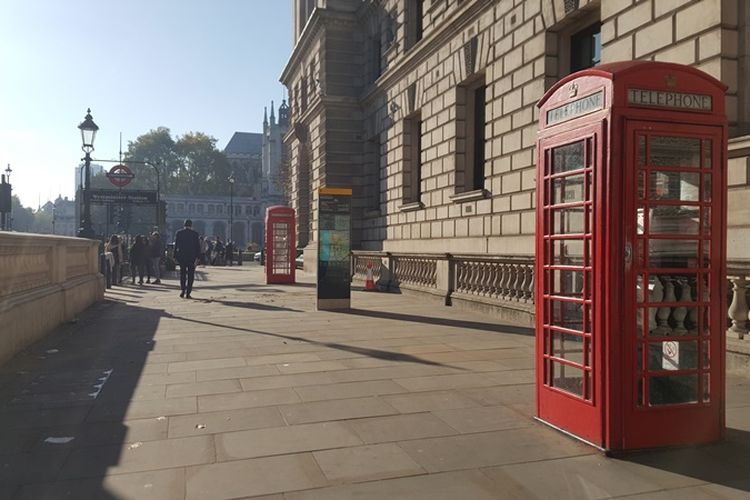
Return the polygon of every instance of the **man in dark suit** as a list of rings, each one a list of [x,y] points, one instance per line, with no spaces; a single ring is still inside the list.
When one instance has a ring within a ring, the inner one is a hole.
[[[198,233],[192,230],[192,221],[188,218],[184,223],[184,228],[178,231],[175,236],[175,247],[174,252],[175,260],[180,264],[180,281],[181,289],[180,298],[184,297],[191,298],[191,294],[194,280],[196,266],[196,262],[200,255],[200,243]]]

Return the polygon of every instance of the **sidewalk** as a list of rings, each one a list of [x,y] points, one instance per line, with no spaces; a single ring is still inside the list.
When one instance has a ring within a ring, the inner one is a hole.
[[[296,286],[265,286],[260,267],[252,263],[232,268],[200,268],[193,300],[180,300],[175,280],[164,280],[164,285],[118,287],[108,292],[106,301],[0,368],[0,499],[211,499],[259,497],[268,500],[353,499],[463,499],[527,498],[582,499],[630,496],[641,499],[750,498],[750,380],[729,377],[726,443],[698,448],[645,453],[612,460],[532,420],[534,408],[533,335],[528,329],[498,324],[490,318],[459,311],[406,295],[354,292],[350,313],[314,312],[314,286],[309,276]]]

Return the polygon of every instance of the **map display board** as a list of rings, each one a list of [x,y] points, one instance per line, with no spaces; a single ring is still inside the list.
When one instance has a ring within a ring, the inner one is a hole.
[[[318,309],[345,309],[350,307],[350,292],[351,218],[351,189],[333,188],[321,188],[319,192],[318,257],[317,288]]]

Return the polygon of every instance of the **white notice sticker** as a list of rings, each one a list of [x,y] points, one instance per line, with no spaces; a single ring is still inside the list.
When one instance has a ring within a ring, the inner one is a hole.
[[[679,370],[679,343],[675,341],[662,342],[662,369],[667,370]]]

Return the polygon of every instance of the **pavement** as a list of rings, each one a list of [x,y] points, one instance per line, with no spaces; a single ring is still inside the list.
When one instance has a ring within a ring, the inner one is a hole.
[[[267,500],[358,499],[586,499],[620,497],[644,499],[750,498],[750,379],[729,377],[726,441],[715,445],[640,453],[616,460],[534,421],[533,335],[527,328],[501,324],[487,316],[459,311],[416,296],[354,291],[351,312],[315,312],[313,279],[303,274],[297,285],[266,285],[256,263],[234,268],[200,268],[192,301],[179,298],[176,280],[167,278],[162,285],[126,285],[107,292],[106,299],[0,368],[0,499],[190,499],[259,498]]]

